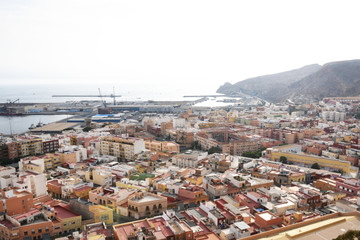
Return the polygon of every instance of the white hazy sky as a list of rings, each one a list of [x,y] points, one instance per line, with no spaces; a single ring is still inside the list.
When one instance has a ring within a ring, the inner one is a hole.
[[[57,83],[77,81],[81,83],[93,79],[141,82],[146,81],[155,81],[159,83],[171,80],[176,84],[206,81],[219,86],[227,81],[232,83],[251,77],[294,69],[308,64],[360,58],[360,13],[360,1],[302,0],[296,1],[258,0],[226,1],[166,0],[162,1],[146,0],[113,1],[107,0],[0,0],[0,83],[22,83],[26,78],[29,82],[44,82],[50,80]]]

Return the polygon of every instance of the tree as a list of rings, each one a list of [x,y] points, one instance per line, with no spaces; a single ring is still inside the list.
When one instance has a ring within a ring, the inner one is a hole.
[[[263,152],[266,148],[265,149],[264,147],[256,151],[247,151],[243,153],[242,152],[242,156],[252,158],[260,158],[262,155],[262,150]]]
[[[356,119],[360,120],[360,112],[357,112],[355,116]]]
[[[355,239],[355,236],[358,240],[360,237],[360,231],[354,230],[348,230],[347,232],[343,234],[338,236],[337,238],[333,239],[334,240],[351,240]]]
[[[311,168],[314,169],[320,169],[320,165],[317,163],[313,163],[315,164],[312,164]]]
[[[198,141],[194,141],[191,145],[191,149],[195,149],[194,150],[200,149],[200,146]]]
[[[281,156],[280,158],[280,162],[284,164],[288,164],[287,158],[285,156]]]
[[[168,136],[166,138],[167,141],[170,141],[171,139],[171,137],[169,133]]]
[[[93,129],[90,127],[86,127],[84,128],[83,129],[84,132],[88,132]]]
[[[223,150],[219,147],[212,147],[208,150],[208,154],[219,153],[223,152],[221,151]]]

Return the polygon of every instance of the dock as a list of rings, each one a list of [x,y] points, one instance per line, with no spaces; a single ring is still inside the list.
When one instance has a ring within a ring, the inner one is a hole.
[[[52,123],[33,129],[29,130],[34,133],[60,133],[64,130],[70,128],[80,125],[80,123],[76,122],[77,123],[71,122],[72,123],[66,122],[54,122],[56,123]]]
[[[121,97],[121,95],[115,95],[112,94],[108,95],[52,95],[52,97],[80,97],[78,98],[85,97],[92,97],[96,98],[107,97],[115,98],[113,97]]]
[[[182,97],[197,97],[201,98],[208,97],[224,97],[227,95],[186,95]]]

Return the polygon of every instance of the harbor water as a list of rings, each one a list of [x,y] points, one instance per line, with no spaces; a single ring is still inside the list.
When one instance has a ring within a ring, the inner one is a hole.
[[[10,116],[12,117],[4,116],[0,116],[0,133],[7,135],[14,134],[20,134],[25,132],[29,130],[28,128],[33,124],[36,125],[40,122],[44,124],[48,124],[49,123],[54,122],[70,117],[69,115],[28,115],[26,116]]]

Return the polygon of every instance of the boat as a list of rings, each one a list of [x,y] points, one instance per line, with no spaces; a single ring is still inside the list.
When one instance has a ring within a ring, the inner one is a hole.
[[[32,125],[28,128],[31,129],[35,129],[36,128],[34,124],[30,124]]]

